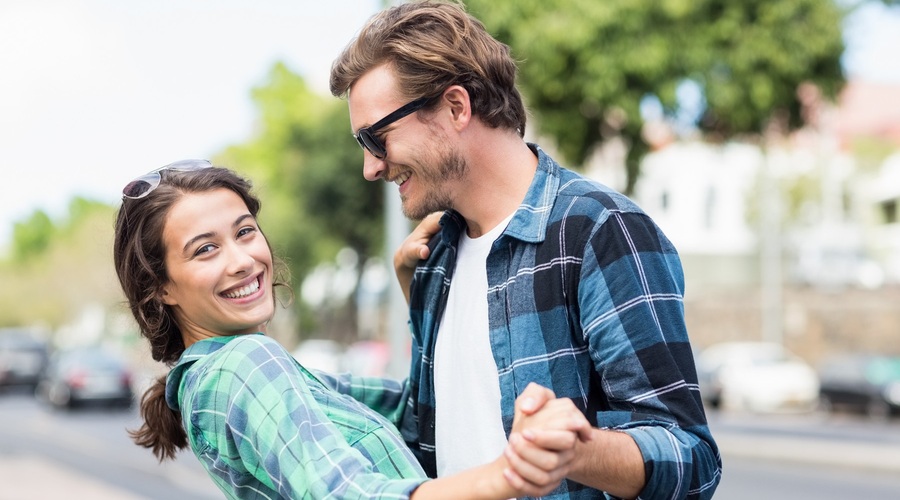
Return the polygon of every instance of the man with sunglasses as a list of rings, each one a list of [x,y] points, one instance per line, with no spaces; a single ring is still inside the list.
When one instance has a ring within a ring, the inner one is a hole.
[[[514,414],[540,412],[545,400],[535,400],[531,408],[515,408],[515,398],[531,382],[549,388],[556,397],[570,398],[594,426],[590,441],[577,443],[573,461],[563,464],[568,475],[550,498],[604,498],[604,493],[623,498],[710,498],[721,475],[721,459],[705,418],[683,314],[683,274],[676,250],[650,218],[623,195],[561,167],[540,148],[523,140],[527,113],[515,84],[516,66],[506,46],[489,36],[482,24],[454,3],[415,2],[395,6],[375,15],[332,65],[331,93],[348,99],[351,125],[363,152],[364,177],[396,183],[405,216],[418,220],[435,211],[446,211],[427,258],[417,269],[409,293],[413,346],[411,372],[400,397],[389,398],[365,381],[352,379],[343,389],[394,419],[429,475],[443,475],[484,462],[506,444]],[[531,464],[526,457],[536,444],[525,438],[510,443],[517,453],[511,461],[517,473],[533,467],[551,470],[554,464]]]

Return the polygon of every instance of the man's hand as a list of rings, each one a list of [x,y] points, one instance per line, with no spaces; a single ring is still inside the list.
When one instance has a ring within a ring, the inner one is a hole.
[[[584,416],[569,399],[557,399],[550,389],[531,383],[517,399],[513,427],[504,455],[510,467],[503,472],[511,486],[524,495],[533,496],[543,496],[555,489],[566,476],[575,457],[575,445],[579,440],[586,441],[591,438],[591,426]]]
[[[394,254],[394,266],[396,275],[408,304],[409,302],[410,286],[417,263],[429,256],[430,250],[427,245],[432,236],[440,230],[439,222],[444,212],[434,212],[423,219],[407,237]]]

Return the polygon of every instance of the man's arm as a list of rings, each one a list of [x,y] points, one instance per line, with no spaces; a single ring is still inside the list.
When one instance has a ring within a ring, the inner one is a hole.
[[[576,448],[576,457],[569,478],[622,497],[661,498],[708,498],[714,492],[720,478],[721,460],[705,419],[683,315],[683,277],[679,259],[672,245],[646,215],[624,211],[614,213],[597,227],[585,246],[578,286],[580,321],[604,394],[603,408],[595,414],[598,425],[591,441]]]

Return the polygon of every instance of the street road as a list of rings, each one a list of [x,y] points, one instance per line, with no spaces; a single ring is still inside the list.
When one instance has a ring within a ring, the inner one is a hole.
[[[136,410],[111,410],[86,408],[78,411],[56,411],[42,404],[29,395],[14,391],[0,394],[0,500],[42,500],[54,498],[91,498],[97,500],[142,500],[147,499],[188,500],[222,499],[221,495],[191,453],[181,454],[176,461],[159,464],[150,451],[132,444],[126,430],[139,427],[140,421]]]
[[[97,500],[203,500],[223,498],[190,453],[180,455],[176,461],[159,464],[149,451],[132,444],[125,430],[136,428],[140,422],[136,409],[127,411],[91,409],[69,412],[51,410],[24,392],[0,392],[0,500],[21,500],[59,498],[91,498]],[[710,413],[711,427],[721,447],[725,464],[723,478],[715,498],[719,500],[780,499],[814,498],[825,500],[851,498],[871,499],[900,498],[900,419],[890,422],[880,422],[854,417],[828,418],[817,414],[797,416],[753,416]]]

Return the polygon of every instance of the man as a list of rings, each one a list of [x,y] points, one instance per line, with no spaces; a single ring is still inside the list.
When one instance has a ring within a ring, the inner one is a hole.
[[[644,498],[711,498],[721,475],[721,459],[706,422],[683,316],[683,274],[675,249],[649,217],[624,196],[561,167],[540,148],[523,140],[526,114],[515,84],[516,66],[506,46],[491,37],[481,24],[456,4],[420,2],[394,6],[374,16],[332,66],[331,92],[348,100],[352,129],[364,152],[364,177],[397,183],[405,215],[413,220],[446,209],[439,236],[427,260],[417,269],[409,292],[413,346],[411,373],[397,408],[385,408],[381,391],[351,392],[393,417],[429,475],[443,475],[487,461],[508,443],[516,398],[532,382],[550,389],[558,397],[571,399],[593,425],[591,440],[577,443],[568,476],[550,496],[557,498],[639,497]],[[522,454],[538,444],[516,434],[508,444]],[[539,411],[545,398],[537,398],[526,412]]]

